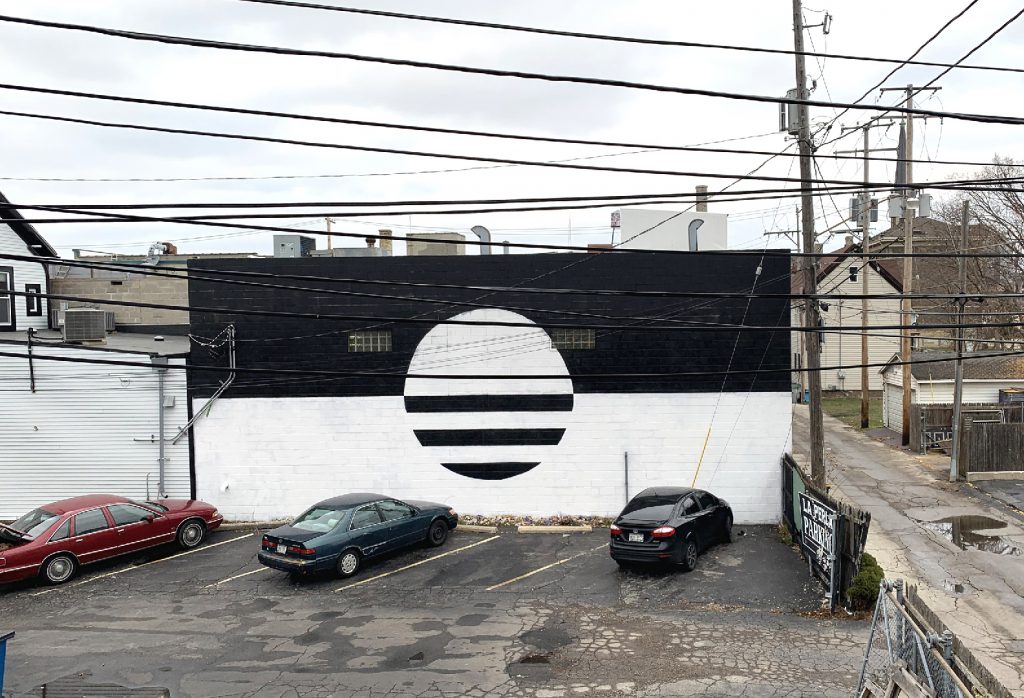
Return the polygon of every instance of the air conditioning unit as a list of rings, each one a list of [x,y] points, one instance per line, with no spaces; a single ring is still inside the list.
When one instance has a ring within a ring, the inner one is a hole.
[[[63,338],[65,342],[103,341],[106,337],[106,316],[105,311],[87,308],[68,308],[64,313]]]
[[[114,312],[108,311],[104,311],[105,321],[105,328],[108,333],[116,331],[116,316]]]

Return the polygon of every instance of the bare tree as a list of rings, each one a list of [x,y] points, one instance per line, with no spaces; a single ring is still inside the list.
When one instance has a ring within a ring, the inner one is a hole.
[[[973,175],[958,177],[964,179],[1006,181],[982,183],[937,203],[932,217],[941,224],[930,227],[934,242],[927,251],[960,251],[961,217],[963,201],[969,201],[972,223],[969,228],[967,253],[995,253],[1024,254],[1024,187],[1019,178],[1024,177],[1024,167],[1017,166],[1010,160],[996,156],[992,165]],[[993,326],[968,328],[965,333],[970,342],[966,349],[1009,348],[1008,342],[1024,340],[1024,333],[1020,327],[998,327],[994,325],[1023,322],[1024,318],[1024,297],[970,301],[966,307],[967,323],[985,323]],[[1024,290],[1024,258],[1009,256],[1000,258],[971,257],[966,260],[968,293],[982,294],[988,292],[1021,294]],[[957,293],[959,289],[958,260],[932,258],[918,264],[921,291],[927,287],[941,293]],[[926,301],[929,322],[955,322],[956,303],[952,301]]]

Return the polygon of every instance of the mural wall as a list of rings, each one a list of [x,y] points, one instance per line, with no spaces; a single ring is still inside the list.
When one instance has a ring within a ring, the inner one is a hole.
[[[436,301],[472,302],[488,286],[512,286],[547,272],[546,287],[630,291],[750,291],[759,258],[719,255],[702,256],[604,255],[586,257],[563,255],[335,260],[223,260],[216,268],[340,279],[314,282],[323,295],[193,281],[191,305],[275,309],[314,307],[319,314],[420,319],[418,324],[333,320],[249,318],[193,314],[193,333],[211,340],[231,320],[237,325],[239,366],[373,372],[380,376],[301,378],[245,374],[194,428],[197,496],[215,503],[228,518],[264,520],[292,516],[315,501],[340,492],[365,491],[444,502],[467,514],[615,514],[631,494],[657,484],[698,485],[730,501],[738,522],[775,522],[779,516],[779,461],[790,439],[790,390],[786,371],[753,374],[751,370],[788,367],[788,314],[785,300],[738,299],[494,292],[485,302],[506,309],[468,309]],[[788,290],[788,258],[764,261],[763,291]],[[777,333],[695,330],[682,324],[709,326],[740,323],[746,313],[746,325],[782,325]],[[199,410],[218,381],[207,373],[193,379],[194,409]],[[224,348],[196,346],[192,362],[223,366]],[[369,286],[342,280],[363,277],[413,282],[420,286]],[[364,346],[351,338],[357,333],[377,332]],[[351,291],[389,296],[383,299],[343,294]],[[550,328],[551,324],[582,325],[573,331]],[[441,284],[475,288],[436,288]]]

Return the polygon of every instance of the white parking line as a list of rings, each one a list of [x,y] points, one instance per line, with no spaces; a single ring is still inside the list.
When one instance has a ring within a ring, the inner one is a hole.
[[[609,544],[607,543],[590,550],[585,551],[564,559],[562,559],[519,576],[505,581],[487,588],[486,591],[492,591],[522,580],[544,571],[571,561],[607,547]]]
[[[80,586],[101,579],[115,576],[147,566],[164,562],[183,556],[217,547],[223,545],[252,537],[253,533],[240,536],[216,543],[203,546],[152,561],[103,574],[88,577],[79,581],[74,584],[51,588],[30,594],[33,596],[38,596],[69,588]]]
[[[499,539],[501,535],[496,535],[489,538],[425,559],[397,569],[390,572],[384,573],[340,587],[334,591],[339,592],[348,589],[366,584],[430,562],[458,553],[495,540]]]
[[[258,569],[233,576],[216,582],[205,586],[206,589],[212,588],[231,581],[259,573],[268,571],[272,568],[266,567],[262,567]]]

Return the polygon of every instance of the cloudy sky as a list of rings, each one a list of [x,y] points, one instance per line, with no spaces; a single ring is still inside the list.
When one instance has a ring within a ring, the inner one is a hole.
[[[769,151],[786,147],[774,105],[600,87],[459,74],[331,59],[239,53],[150,43],[0,22],[0,57],[5,81],[26,85],[358,119],[562,137],[682,145],[754,136],[731,145]],[[0,116],[0,190],[20,204],[308,201],[501,198],[684,192],[703,182],[715,190],[729,179],[586,172],[522,166],[480,168],[480,163],[131,131]],[[217,0],[0,0],[2,14],[201,38],[779,96],[794,85],[793,57],[671,47],[648,47]],[[119,104],[0,90],[4,110],[357,145],[547,161],[600,157],[585,163],[742,175],[764,157],[667,152],[637,153],[615,148],[525,143]],[[791,4],[782,0],[727,0],[715,3],[520,0],[514,3],[444,0],[428,3],[376,0],[352,6],[599,33],[783,48],[792,48]],[[813,25],[828,11],[834,18],[829,36],[810,29],[808,47],[830,52],[905,58],[968,1],[938,0],[926,4],[875,0],[812,0],[804,15]],[[484,224],[501,240],[565,244],[609,241],[610,208],[589,211],[460,215],[373,216],[337,222],[335,230],[365,234],[385,225],[400,234],[432,229],[463,231]],[[173,240],[183,252],[244,251],[271,253],[271,234],[180,225],[78,223],[39,226],[62,254],[77,247],[139,254],[155,240]],[[1024,127],[932,119],[918,123],[915,158],[986,161],[996,154],[1024,159]],[[1024,75],[956,69],[941,80],[942,92],[919,97],[927,108],[1021,116],[1024,112]],[[1014,0],[982,0],[925,50],[920,59],[954,62],[1020,9]],[[731,247],[763,247],[765,231],[794,228],[794,199],[712,205],[729,214]],[[853,101],[886,73],[890,65],[831,60],[807,62],[816,100]],[[970,58],[970,63],[1024,67],[1024,24],[1021,19]],[[860,164],[828,159],[833,147],[854,148],[858,134],[825,149],[820,164],[825,177],[860,180]],[[819,228],[837,227],[830,246],[840,244],[848,196],[818,202]],[[943,179],[973,168],[919,164],[914,173],[918,181]],[[915,67],[900,70],[888,85],[928,82],[942,69]],[[30,178],[183,178],[175,182],[43,182]],[[781,156],[760,171],[774,176],[798,175],[795,159]],[[894,146],[896,130],[876,130],[871,140],[876,147]],[[324,230],[324,220],[285,221],[297,230]],[[875,162],[871,178],[892,180],[892,167]],[[897,95],[875,93],[865,103],[893,104]],[[852,126],[871,112],[847,113],[839,123]],[[824,123],[836,112],[817,107],[811,120]],[[362,246],[359,240],[335,241],[339,245]],[[772,186],[748,181],[737,188]]]

